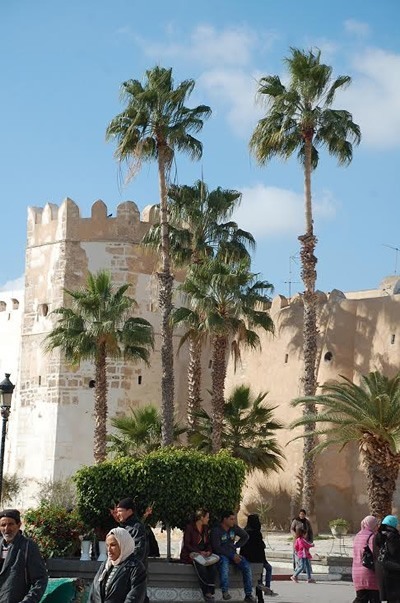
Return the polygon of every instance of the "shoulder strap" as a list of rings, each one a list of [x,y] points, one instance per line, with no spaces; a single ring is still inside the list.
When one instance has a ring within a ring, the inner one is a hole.
[[[29,539],[26,539],[25,552],[24,551],[25,567],[25,581],[28,586],[30,583],[28,575],[27,561],[28,557]]]

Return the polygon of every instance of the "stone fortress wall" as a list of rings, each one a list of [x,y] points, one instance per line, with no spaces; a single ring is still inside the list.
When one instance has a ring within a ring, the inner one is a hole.
[[[94,377],[92,364],[84,363],[77,369],[65,364],[59,352],[44,354],[42,342],[54,323],[51,311],[68,303],[64,288],[72,290],[85,283],[87,272],[105,268],[111,270],[115,284],[132,283],[130,293],[139,304],[138,314],[151,322],[155,329],[157,343],[149,366],[109,362],[109,416],[126,412],[129,408],[148,403],[160,404],[160,323],[157,308],[157,258],[140,247],[142,236],[156,218],[154,207],[148,207],[140,214],[136,204],[128,201],[119,205],[115,216],[110,215],[102,200],[93,204],[90,218],[81,217],[78,206],[69,198],[59,206],[48,204],[43,208],[29,208],[24,297],[13,293],[0,295],[0,366],[3,372],[10,372],[16,385],[8,432],[5,471],[27,478],[27,488],[16,503],[24,507],[33,502],[36,480],[64,478],[84,464],[92,463],[93,421],[93,392],[88,383]],[[394,276],[384,280],[377,290],[345,293],[335,290],[327,294],[319,292],[319,339],[318,380],[320,384],[343,375],[356,381],[362,373],[377,369],[392,375],[399,369],[399,343],[400,277]],[[275,335],[261,333],[262,352],[243,350],[241,364],[234,373],[233,363],[229,362],[226,385],[228,395],[234,386],[243,383],[250,384],[254,394],[268,391],[267,401],[277,407],[275,413],[286,425],[299,411],[290,407],[290,400],[301,394],[303,308],[301,294],[289,299],[279,295],[273,300],[270,312],[275,324]],[[356,448],[349,447],[339,454],[337,450],[326,451],[318,460],[317,512],[323,526],[331,517],[345,516],[357,526],[360,516],[367,512],[365,479],[359,466]],[[302,440],[297,440],[285,446],[295,433],[283,429],[279,436],[287,458],[283,471],[267,480],[256,473],[250,480],[244,499],[245,508],[251,509],[251,500],[266,497],[273,502],[271,516],[277,525],[283,525],[293,510],[289,510],[302,458]],[[178,417],[185,419],[187,390],[186,378],[187,354],[184,347],[175,358],[176,400]],[[208,406],[210,383],[209,355],[206,349],[203,356],[203,400]],[[182,332],[175,332],[175,351]]]

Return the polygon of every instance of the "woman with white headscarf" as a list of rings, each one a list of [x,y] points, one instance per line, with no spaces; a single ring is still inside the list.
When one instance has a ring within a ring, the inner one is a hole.
[[[370,514],[361,521],[361,530],[355,536],[353,543],[353,552],[352,575],[353,584],[356,591],[356,597],[352,603],[379,603],[380,599],[378,586],[374,570],[364,567],[362,563],[362,558],[365,546],[368,546],[372,555],[374,538],[378,527],[378,519]]]
[[[134,558],[134,542],[128,531],[123,528],[118,527],[113,529],[107,534],[106,541],[108,556],[107,560],[100,567],[94,579],[89,595],[88,603],[144,603],[146,596],[146,570],[141,561]]]

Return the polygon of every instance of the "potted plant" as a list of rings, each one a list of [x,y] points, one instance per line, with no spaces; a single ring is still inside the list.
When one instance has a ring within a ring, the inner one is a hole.
[[[340,537],[347,534],[349,527],[349,522],[346,520],[342,518],[339,518],[329,521],[329,526],[331,530],[331,533],[336,537]]]

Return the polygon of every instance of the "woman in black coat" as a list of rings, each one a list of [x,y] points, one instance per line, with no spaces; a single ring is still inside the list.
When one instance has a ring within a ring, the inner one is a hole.
[[[382,521],[374,540],[373,551],[374,556],[376,577],[380,593],[381,600],[390,603],[400,603],[400,535],[397,529],[398,523],[398,517],[393,515],[388,515]],[[379,558],[383,555],[383,559]]]
[[[118,527],[111,530],[106,537],[106,542],[108,558],[100,567],[94,579],[89,595],[88,603],[144,603],[146,596],[146,571],[143,563],[135,559],[134,552],[134,541],[126,529]]]
[[[249,538],[245,545],[241,547],[240,554],[247,559],[250,563],[263,563],[263,571],[259,580],[258,581],[258,588],[260,589],[266,594],[273,596],[278,595],[270,589],[272,573],[272,568],[266,558],[265,551],[266,546],[263,539],[261,529],[261,523],[257,514],[249,514],[245,528],[245,529],[249,536]],[[265,571],[265,578],[263,579],[264,569]]]

